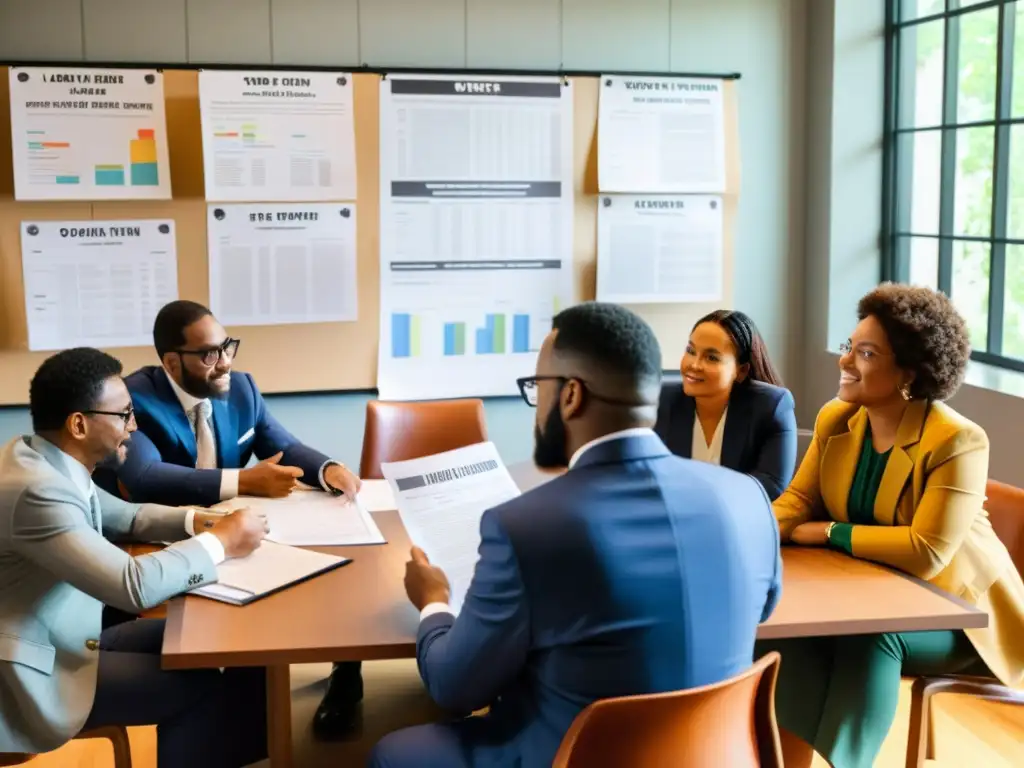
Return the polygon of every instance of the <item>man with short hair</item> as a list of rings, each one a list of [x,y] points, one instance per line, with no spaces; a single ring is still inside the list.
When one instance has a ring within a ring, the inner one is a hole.
[[[101,472],[96,480],[114,494],[118,492],[118,480],[132,500],[177,505],[198,504],[207,506],[238,496],[285,497],[301,482],[339,496],[356,497],[361,482],[344,465],[301,443],[273,417],[251,375],[232,370],[241,342],[229,336],[207,307],[192,301],[178,300],[165,305],[154,321],[154,344],[162,366],[147,366],[126,377],[140,428],[117,475]],[[341,738],[355,725],[363,692],[360,662],[336,663],[324,698],[314,717],[314,732],[322,738]],[[254,455],[258,463],[247,466]]]
[[[416,654],[422,680],[437,704],[465,714],[489,706],[489,714],[448,724],[420,726],[389,734],[377,746],[370,762],[376,768],[449,768],[550,765],[573,719],[597,699],[686,689],[721,681],[750,668],[757,625],[771,614],[779,596],[781,572],[778,531],[766,493],[757,481],[727,469],[673,456],[653,431],[660,391],[662,357],[657,339],[645,321],[620,306],[590,302],[559,312],[538,356],[536,375],[518,381],[525,401],[537,408],[535,462],[541,468],[568,467],[567,473],[483,514],[478,563],[459,616],[449,609],[450,589],[445,575],[414,547],[405,578],[407,594],[421,614]]]
[[[97,464],[122,460],[136,422],[119,361],[97,349],[81,348],[62,351],[43,362],[29,385],[33,435],[14,439],[0,450],[0,674],[0,753],[38,753],[55,749],[84,729],[108,725],[157,725],[160,768],[234,768],[265,758],[264,676],[261,670],[162,671],[163,620],[136,620],[100,633],[103,603],[136,613],[217,579],[217,565],[228,557],[245,557],[259,545],[267,529],[263,517],[243,509],[224,516],[201,510],[126,503],[93,486],[90,476]],[[133,557],[112,543],[112,539],[175,542],[153,554]]]

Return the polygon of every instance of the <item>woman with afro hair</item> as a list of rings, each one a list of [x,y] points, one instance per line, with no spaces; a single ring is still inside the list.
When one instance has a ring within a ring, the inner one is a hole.
[[[993,675],[1011,688],[1024,688],[1024,583],[991,526],[984,508],[990,446],[984,430],[944,404],[961,385],[971,350],[965,323],[946,296],[928,288],[883,284],[862,298],[858,307],[858,325],[841,349],[838,397],[819,411],[812,443],[791,484],[773,505],[783,543],[830,548],[912,574],[990,614],[987,628],[978,629],[801,639],[758,644],[758,655],[775,648],[783,655],[776,702],[779,725],[811,746],[836,768],[870,768],[876,759],[896,712],[901,675],[964,673]],[[803,763],[811,753],[790,755],[796,742],[789,739],[786,766]]]

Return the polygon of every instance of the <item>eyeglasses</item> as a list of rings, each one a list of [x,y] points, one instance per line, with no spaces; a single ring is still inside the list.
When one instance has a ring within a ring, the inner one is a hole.
[[[200,350],[189,350],[183,349],[173,350],[180,355],[192,355],[198,357],[202,365],[209,368],[217,364],[221,358],[231,362],[235,357],[240,345],[240,339],[235,339],[229,337],[218,347],[209,348]]]
[[[839,350],[842,355],[847,355],[856,352],[863,360],[868,361],[877,356],[888,357],[893,356],[893,353],[886,353],[864,347],[860,347],[854,348],[850,339],[839,345]]]
[[[536,407],[538,399],[538,383],[541,381],[559,381],[563,383],[569,380],[565,377],[557,376],[534,376],[518,378],[516,381],[522,397],[527,404],[532,407]]]
[[[88,410],[82,412],[83,414],[90,415],[101,415],[118,417],[122,419],[125,427],[126,427],[131,423],[134,418],[135,414],[133,407],[129,407],[127,411],[122,412],[118,411]]]

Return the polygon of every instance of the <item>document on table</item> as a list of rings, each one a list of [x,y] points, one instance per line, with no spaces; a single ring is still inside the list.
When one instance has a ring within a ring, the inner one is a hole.
[[[208,206],[208,261],[211,308],[225,325],[268,325],[355,321],[357,317],[356,213],[354,204],[236,204]]]
[[[643,195],[603,195],[599,206],[598,229],[597,300],[627,304],[650,303],[712,302],[721,300],[723,294],[724,224],[722,199],[716,196],[694,195],[659,196]]]
[[[29,350],[57,350],[82,346],[105,348],[152,345],[153,321],[161,307],[178,298],[177,271],[174,220],[82,221],[47,221],[21,222],[21,243]]]
[[[313,201],[354,200],[356,196],[356,169],[352,74],[341,72],[309,72],[200,70],[199,83],[206,199],[212,201]]]
[[[350,559],[265,541],[247,557],[227,559],[217,567],[218,582],[191,590],[192,594],[238,605],[243,605],[287,587],[346,564]]]
[[[723,81],[715,79],[672,77],[643,77],[602,75],[598,122],[598,187],[601,192],[674,193],[726,193],[726,161]]]
[[[308,491],[298,490],[283,498],[237,497],[231,501],[232,508],[246,507],[266,515],[270,530],[266,540],[293,546],[343,546],[381,544],[387,543],[372,517],[361,503],[330,495],[321,491]]]
[[[412,543],[424,550],[431,562],[445,572],[451,587],[450,605],[455,615],[460,611],[475,570],[480,542],[480,519],[485,511],[518,496],[520,492],[492,443],[486,442],[414,460],[381,464],[382,472],[392,487],[400,516]]]

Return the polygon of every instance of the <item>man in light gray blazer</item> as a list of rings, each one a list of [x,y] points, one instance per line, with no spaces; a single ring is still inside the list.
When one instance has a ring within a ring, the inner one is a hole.
[[[0,753],[40,753],[58,748],[83,729],[107,725],[158,725],[158,764],[163,768],[233,768],[265,757],[263,676],[259,670],[162,671],[160,667],[163,621],[135,620],[101,633],[102,604],[137,613],[188,590],[216,580],[218,563],[229,557],[245,556],[258,546],[266,531],[265,519],[245,510],[223,516],[200,510],[126,503],[93,486],[90,474],[98,463],[121,458],[135,425],[131,399],[121,377],[121,363],[97,349],[81,348],[61,352],[43,362],[30,384],[30,404],[34,435],[14,439],[0,451]],[[161,552],[132,558],[110,539],[175,542]]]

